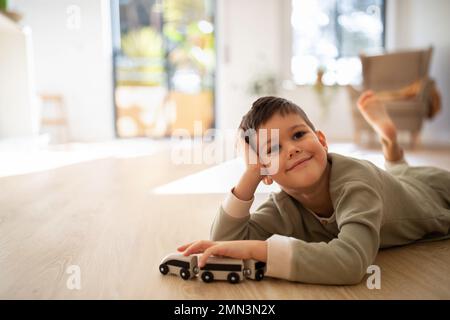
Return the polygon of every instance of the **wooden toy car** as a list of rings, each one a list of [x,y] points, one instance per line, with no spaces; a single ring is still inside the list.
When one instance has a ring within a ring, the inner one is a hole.
[[[160,272],[165,275],[169,273],[179,275],[182,279],[187,280],[191,278],[195,277],[198,272],[198,257],[194,255],[189,256],[185,256],[179,253],[173,253],[175,254],[170,254],[163,258],[159,267]]]
[[[252,259],[248,259],[250,260],[244,260],[244,275],[248,278],[258,281],[261,281],[264,277],[264,275],[266,271],[266,263]]]
[[[179,253],[174,253],[166,256],[161,262],[159,269],[162,274],[165,275],[169,273],[179,275],[182,279],[187,280],[196,277],[198,274],[202,280],[207,283],[217,280],[225,280],[233,284],[237,283],[246,278],[252,279],[258,281],[262,280],[264,276],[266,264],[262,262],[251,259],[245,260],[213,256],[208,258],[207,263],[203,267],[199,269],[198,264],[198,255],[185,256]]]
[[[229,258],[215,257],[209,257],[205,265],[201,268],[199,274],[202,280],[207,283],[211,282],[215,280],[226,280],[231,283],[238,283],[244,276],[244,265],[243,260]]]

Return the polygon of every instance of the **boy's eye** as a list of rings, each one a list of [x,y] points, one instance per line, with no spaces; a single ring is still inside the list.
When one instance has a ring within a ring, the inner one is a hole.
[[[277,144],[277,145],[270,146],[267,151],[268,156],[269,154],[279,152],[281,148],[281,145]],[[304,136],[307,132],[302,131],[298,131],[293,135],[293,139],[295,140],[299,139]]]
[[[293,138],[294,140],[299,139],[304,135],[307,133],[303,131],[300,131],[296,132],[293,136]]]

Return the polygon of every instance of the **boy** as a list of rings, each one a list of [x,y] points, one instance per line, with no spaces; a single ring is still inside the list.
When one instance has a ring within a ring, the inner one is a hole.
[[[275,144],[260,138],[256,141],[261,152],[261,145],[268,143],[266,156],[272,161],[277,160],[278,170],[267,175],[261,175],[261,168],[269,165],[260,163],[250,164],[249,159],[253,151],[244,142],[247,167],[239,182],[232,190],[222,205],[211,229],[211,241],[197,241],[177,248],[186,255],[203,252],[198,265],[203,266],[210,255],[221,255],[241,259],[254,259],[267,262],[267,276],[308,283],[341,285],[359,283],[374,260],[379,248],[408,244],[417,240],[450,238],[450,172],[433,167],[409,167],[403,157],[403,151],[397,142],[396,128],[385,110],[384,106],[374,93],[369,91],[362,94],[358,101],[359,110],[379,135],[386,163],[387,172],[368,162],[328,152],[327,142],[323,133],[316,130],[303,111],[290,101],[274,97],[264,97],[257,100],[241,122],[240,128],[244,131],[252,129],[257,131],[279,129],[279,142]],[[254,192],[261,181],[267,184],[277,182],[283,191],[271,195],[253,214],[249,214]],[[258,160],[263,156],[258,152]]]

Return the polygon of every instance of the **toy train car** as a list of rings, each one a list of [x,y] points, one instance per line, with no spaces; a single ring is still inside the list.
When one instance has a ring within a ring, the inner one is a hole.
[[[174,253],[167,256],[162,260],[159,269],[162,274],[165,275],[169,273],[179,275],[182,279],[187,280],[195,277],[198,275],[204,282],[208,283],[217,280],[225,280],[234,284],[239,282],[247,278],[259,281],[263,279],[266,267],[265,263],[251,259],[245,260],[221,257],[209,257],[205,265],[201,268],[198,267],[198,255],[185,256],[179,253]]]

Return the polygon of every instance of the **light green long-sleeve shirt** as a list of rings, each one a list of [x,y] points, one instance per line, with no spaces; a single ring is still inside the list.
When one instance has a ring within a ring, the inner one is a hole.
[[[379,248],[408,244],[417,240],[450,238],[450,172],[432,167],[411,167],[405,164],[389,167],[384,171],[368,161],[356,159],[329,152],[328,158],[331,164],[331,170],[329,186],[334,212],[330,218],[321,218],[305,208],[296,200],[284,191],[273,193],[253,214],[248,213],[252,202],[239,200],[231,192],[220,208],[211,228],[211,239],[216,240],[230,240],[247,239],[268,240],[267,275],[299,282],[323,284],[352,284],[359,283],[366,273],[367,267],[373,263]]]

